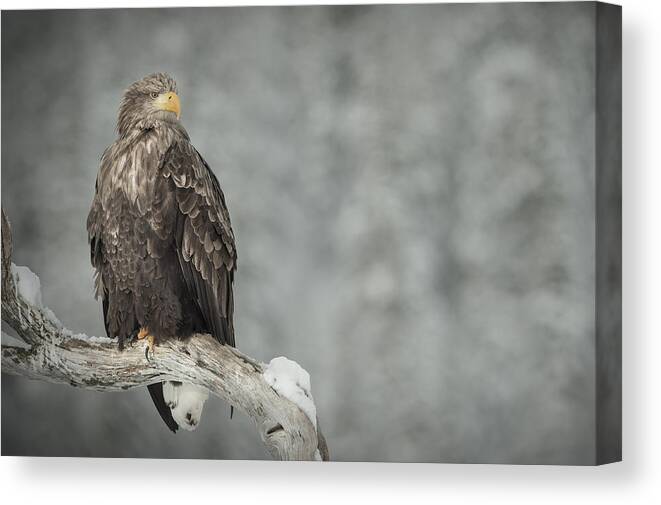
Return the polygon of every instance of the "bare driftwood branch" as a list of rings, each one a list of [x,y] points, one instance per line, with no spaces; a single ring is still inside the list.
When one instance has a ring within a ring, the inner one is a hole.
[[[281,396],[264,381],[263,373],[265,365],[230,347],[221,345],[208,335],[196,335],[184,341],[172,341],[159,345],[153,359],[147,361],[141,346],[130,347],[122,351],[118,350],[116,341],[103,338],[92,338],[73,335],[45,310],[24,299],[14,284],[11,263],[12,242],[10,226],[3,210],[2,215],[2,318],[29,346],[2,345],[2,371],[34,379],[100,391],[120,391],[167,380],[176,380],[204,387],[250,417],[254,422],[263,441],[273,458],[281,460],[314,460],[318,453],[324,461],[329,459],[328,448],[317,422],[317,430],[308,417],[296,404]]]

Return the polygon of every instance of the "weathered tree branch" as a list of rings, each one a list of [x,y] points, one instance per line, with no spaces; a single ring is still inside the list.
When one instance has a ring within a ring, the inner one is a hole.
[[[118,350],[116,340],[78,336],[63,328],[49,310],[36,306],[23,298],[14,282],[11,263],[12,241],[10,226],[3,209],[2,214],[2,318],[29,346],[2,345],[2,371],[34,379],[100,391],[120,391],[167,380],[176,380],[201,386],[228,402],[253,420],[264,443],[274,459],[287,460],[314,460],[320,456],[325,461],[329,459],[328,449],[318,423],[316,428],[304,412],[293,402],[279,395],[263,378],[265,365],[230,347],[221,345],[208,335],[196,335],[184,341],[172,341],[161,344],[150,361],[146,360],[141,346],[130,347],[122,351]]]

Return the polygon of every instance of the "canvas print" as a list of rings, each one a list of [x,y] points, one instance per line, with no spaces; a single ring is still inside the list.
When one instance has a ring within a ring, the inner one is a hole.
[[[36,456],[593,465],[621,459],[621,10],[616,6],[591,2],[537,3],[118,9],[2,11],[2,456]]]

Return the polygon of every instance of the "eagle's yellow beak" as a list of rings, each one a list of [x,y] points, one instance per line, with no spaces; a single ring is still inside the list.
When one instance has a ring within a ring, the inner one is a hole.
[[[155,104],[158,109],[168,111],[174,112],[179,120],[180,114],[180,102],[179,98],[177,94],[173,92],[168,92],[159,95],[155,100]]]

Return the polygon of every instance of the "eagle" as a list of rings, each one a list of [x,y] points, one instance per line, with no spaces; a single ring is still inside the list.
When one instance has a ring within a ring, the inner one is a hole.
[[[105,329],[109,338],[117,338],[120,351],[128,343],[141,340],[145,343],[145,355],[148,360],[157,344],[172,339],[185,339],[196,333],[208,333],[223,345],[235,346],[233,318],[233,283],[237,258],[234,236],[226,203],[218,179],[192,143],[180,120],[180,101],[175,80],[165,73],[154,73],[130,85],[122,97],[117,122],[117,139],[103,152],[96,181],[95,192],[87,221],[87,228],[94,276],[95,298],[101,299]],[[173,433],[180,427],[191,431],[197,426],[208,392],[195,386],[172,381],[148,386],[149,393],[162,419]]]

